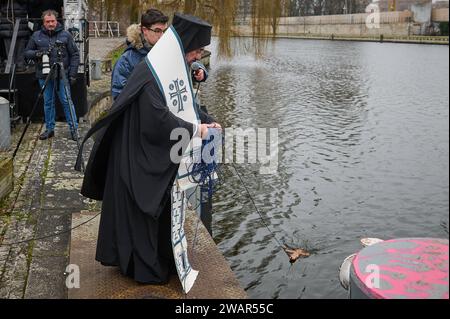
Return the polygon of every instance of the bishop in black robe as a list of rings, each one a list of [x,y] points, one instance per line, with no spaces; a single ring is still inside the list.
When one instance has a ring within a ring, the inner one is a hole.
[[[83,144],[94,134],[95,141],[85,173],[81,193],[88,198],[103,201],[96,253],[96,260],[107,266],[118,266],[123,274],[131,277],[138,282],[149,284],[163,284],[168,282],[171,274],[176,272],[171,242],[171,190],[179,168],[179,164],[173,163],[170,157],[170,149],[179,141],[170,141],[170,133],[177,128],[184,128],[193,136],[196,129],[193,124],[184,121],[171,113],[156,80],[150,71],[144,60],[136,67],[123,91],[113,105],[108,115],[92,127],[85,138]],[[176,14],[174,21],[174,27],[180,36],[186,53],[210,45],[211,26],[195,17]],[[215,121],[198,108],[201,122],[207,124]],[[80,169],[83,146],[78,157],[76,169]]]

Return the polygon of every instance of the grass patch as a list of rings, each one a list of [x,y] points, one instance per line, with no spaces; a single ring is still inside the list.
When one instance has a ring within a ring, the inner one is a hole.
[[[114,67],[116,63],[127,47],[125,43],[121,45],[121,46],[109,53],[108,58],[111,59],[112,63],[113,68]]]
[[[449,36],[449,22],[442,22],[439,24],[440,34],[442,36]]]

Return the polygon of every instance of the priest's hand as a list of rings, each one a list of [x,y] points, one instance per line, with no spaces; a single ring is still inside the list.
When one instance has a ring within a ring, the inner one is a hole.
[[[199,128],[202,140],[205,140],[206,139],[208,135],[209,125],[205,124],[200,124]]]
[[[194,72],[194,76],[195,80],[199,82],[203,82],[205,79],[205,73],[203,69],[200,69]]]

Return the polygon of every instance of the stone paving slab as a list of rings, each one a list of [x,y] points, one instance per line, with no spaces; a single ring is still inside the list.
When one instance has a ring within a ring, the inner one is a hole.
[[[30,275],[29,275],[27,288],[24,297],[26,299],[60,299],[67,296],[67,289],[65,283],[66,278],[64,272],[68,263],[68,257],[64,256],[56,257],[45,257],[38,256],[33,258],[33,262],[30,268]]]
[[[74,212],[78,211],[86,205],[89,205],[90,201],[88,200],[79,193],[81,188],[82,180],[78,178],[76,179],[52,179],[46,180],[45,185],[46,189],[44,201],[42,207],[44,209],[65,210],[69,210]]]
[[[51,210],[44,210],[42,212],[37,224],[36,233],[36,238],[41,238],[51,236],[52,237],[36,240],[33,250],[33,259],[36,257],[69,257],[69,252],[70,238],[69,234],[65,233],[72,226],[70,221],[71,213],[63,209],[55,211]]]
[[[28,253],[30,248],[30,244],[22,244],[11,247],[7,250],[6,259],[3,265],[4,268],[2,272],[2,281],[0,284],[0,299],[22,299],[23,296],[28,273]]]

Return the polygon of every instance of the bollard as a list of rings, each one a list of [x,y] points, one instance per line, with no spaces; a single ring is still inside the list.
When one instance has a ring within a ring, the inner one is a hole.
[[[92,72],[91,72],[93,81],[94,80],[101,80],[102,76],[102,61],[100,60],[94,59],[96,60],[92,60],[91,66]]]
[[[9,101],[2,97],[0,97],[0,151],[9,151],[9,150],[11,143],[11,135],[10,112]]]

